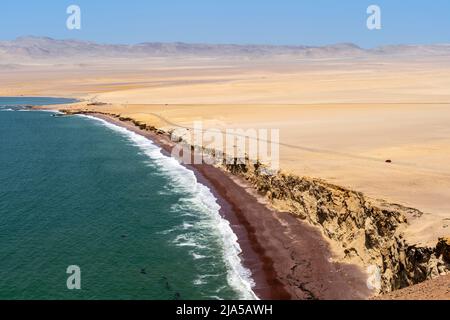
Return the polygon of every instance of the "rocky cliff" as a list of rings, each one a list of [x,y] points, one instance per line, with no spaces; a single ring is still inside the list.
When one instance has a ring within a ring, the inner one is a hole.
[[[325,236],[334,243],[338,255],[337,259],[342,262],[356,263],[365,267],[377,266],[381,276],[381,285],[379,292],[384,293],[406,287],[447,273],[450,269],[450,239],[440,239],[437,247],[422,247],[408,242],[403,235],[403,230],[408,226],[408,218],[417,218],[423,214],[418,210],[367,198],[361,193],[330,184],[322,180],[279,173],[272,175],[265,174],[266,170],[261,170],[261,165],[253,163],[247,160],[245,165],[223,165],[227,170],[242,177],[251,183],[256,189],[267,197],[275,208],[281,211],[286,211],[321,228]]]
[[[226,157],[216,162],[217,166],[247,181],[261,194],[267,198],[273,207],[279,211],[288,212],[318,227],[331,242],[338,262],[354,263],[370,270],[378,269],[380,277],[380,285],[373,288],[380,293],[387,293],[450,273],[450,238],[441,238],[435,247],[427,247],[408,242],[403,233],[408,224],[408,219],[420,218],[423,213],[416,209],[369,198],[361,193],[328,183],[322,180],[306,177],[301,177],[281,172],[272,173],[261,163],[247,159],[231,159]],[[167,135],[167,133],[155,127],[122,115],[106,114],[122,121],[131,122],[141,129]],[[62,110],[67,114],[77,114],[102,113],[84,110]],[[203,150],[204,154],[213,156],[216,151],[205,149],[201,146],[194,147]],[[183,142],[183,138],[178,138],[176,142]]]

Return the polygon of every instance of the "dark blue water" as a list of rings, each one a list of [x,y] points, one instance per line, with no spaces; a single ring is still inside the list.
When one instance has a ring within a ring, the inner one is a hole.
[[[0,299],[217,299],[252,298],[248,274],[239,262],[239,248],[227,222],[220,217],[216,200],[207,188],[197,183],[195,176],[175,161],[162,155],[159,149],[149,140],[120,128],[86,117],[54,117],[48,112],[22,111],[16,106],[56,103],[65,101],[28,98],[0,98]],[[68,290],[66,268],[72,264],[81,268],[81,290]]]
[[[5,109],[11,108],[16,110],[17,109],[21,109],[24,107],[32,105],[34,106],[53,105],[58,104],[73,103],[78,100],[72,99],[59,98],[45,97],[0,97],[0,108]]]

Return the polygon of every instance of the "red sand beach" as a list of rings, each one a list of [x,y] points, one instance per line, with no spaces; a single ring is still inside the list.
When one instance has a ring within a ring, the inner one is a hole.
[[[218,200],[221,206],[221,213],[230,223],[233,230],[238,237],[238,241],[242,249],[242,259],[244,266],[250,269],[256,285],[253,289],[256,295],[262,299],[367,299],[371,293],[366,285],[366,275],[356,266],[330,262],[331,254],[329,246],[318,230],[297,218],[287,213],[275,212],[260,201],[259,197],[246,186],[244,181],[236,182],[237,178],[222,170],[207,164],[185,166],[193,170],[200,182],[210,188]],[[101,114],[91,114],[97,117],[149,138],[161,148],[165,154],[169,155],[174,144],[167,135],[142,130],[130,122],[122,121],[114,117]]]

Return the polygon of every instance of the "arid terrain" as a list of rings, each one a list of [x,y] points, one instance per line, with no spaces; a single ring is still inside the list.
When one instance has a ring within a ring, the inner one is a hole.
[[[450,300],[450,275],[447,275],[431,280],[406,288],[399,290],[381,297],[379,299],[388,300]]]
[[[83,55],[85,43],[73,45],[65,54],[55,56],[38,50],[50,46],[69,46],[47,39],[27,39],[0,45],[0,96],[54,96],[78,98],[83,101],[68,107],[57,106],[57,109],[88,110],[128,117],[166,131],[180,130],[187,137],[195,121],[202,121],[203,129],[280,129],[280,166],[283,172],[300,177],[318,178],[332,184],[362,193],[370,199],[417,210],[412,213],[405,209],[407,222],[401,231],[406,243],[433,249],[439,238],[450,235],[450,46],[410,47],[388,47],[366,50],[351,45],[317,48],[226,47],[227,54],[219,54],[226,48],[191,46],[140,46],[140,54],[132,54],[133,48],[101,46]],[[354,246],[360,253],[365,244],[363,235]],[[427,278],[445,273],[442,268]],[[365,267],[369,260],[362,258]]]

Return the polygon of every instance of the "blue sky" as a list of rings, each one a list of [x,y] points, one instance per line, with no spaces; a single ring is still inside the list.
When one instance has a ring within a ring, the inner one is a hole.
[[[0,5],[0,40],[7,40],[26,35],[47,36],[55,38],[91,40],[104,43],[136,43],[148,41],[174,42],[173,41],[210,43],[320,45],[344,42],[352,42],[365,47],[372,47],[385,44],[426,43],[450,43],[450,0],[411,0],[407,1],[393,0],[262,0],[67,0],[1,0]],[[369,31],[366,27],[366,8],[373,3],[379,5],[382,10],[382,31]],[[67,17],[66,8],[72,4],[80,5],[82,12],[82,30],[67,31],[65,24]]]

